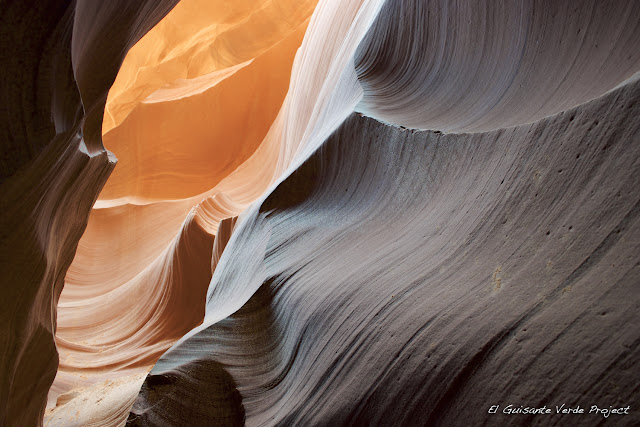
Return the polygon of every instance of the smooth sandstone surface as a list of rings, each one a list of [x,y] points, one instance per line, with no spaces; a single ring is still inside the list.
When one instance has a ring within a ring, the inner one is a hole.
[[[256,151],[276,116],[286,94],[292,62],[308,24],[315,2],[265,2],[259,7],[249,2],[219,2],[183,1],[174,9],[130,51],[108,96],[103,129],[103,143],[118,156],[119,161],[92,212],[74,261],[68,271],[59,304],[56,342],[60,357],[57,375],[48,396],[48,408],[59,406],[47,415],[48,425],[62,419],[77,420],[97,418],[90,414],[74,418],[76,409],[60,403],[59,396],[75,389],[134,372],[146,372],[169,346],[204,319],[204,297],[211,275],[213,240],[220,220],[237,215],[266,189],[270,181],[259,179],[260,171],[275,170],[275,163]],[[253,155],[264,165],[238,173],[237,167]],[[110,126],[108,117],[116,109],[122,120]],[[244,185],[250,175],[255,183],[250,187]],[[286,13],[284,21],[277,13]]]
[[[556,417],[491,418],[487,411],[492,404],[531,398],[522,405],[539,406],[559,399],[573,405],[597,402],[638,402],[631,360],[637,360],[637,255],[638,82],[629,79],[639,68],[637,51],[622,48],[638,44],[637,11],[635,3],[618,4],[606,12],[586,3],[587,14],[541,2],[514,9],[500,4],[488,7],[488,17],[452,7],[420,13],[417,2],[351,2],[353,24],[341,32],[320,23],[344,23],[346,3],[321,2],[314,15],[294,67],[290,89],[281,114],[282,162],[291,164],[275,187],[243,214],[215,270],[208,293],[205,320],[159,359],[144,384],[127,423],[133,425],[173,425],[186,418],[200,424],[247,425],[452,425],[498,423],[553,425],[580,424],[585,420]],[[505,47],[507,37],[455,41],[469,21],[449,18],[448,14],[473,17],[480,28],[514,21],[526,40]],[[434,37],[419,34],[430,20],[451,25],[436,27],[443,37],[422,63],[414,64],[414,50],[424,46],[401,41]],[[477,133],[408,130],[354,115],[341,124],[345,112],[356,109],[397,124],[419,112],[420,126]],[[458,46],[483,53],[469,64],[456,64]],[[550,26],[595,32],[599,40],[548,30]],[[441,55],[440,80],[427,81],[434,55]],[[550,55],[563,42],[574,55]],[[412,97],[420,91],[444,91],[440,97]],[[562,70],[560,81],[552,85],[547,70]],[[325,65],[319,66],[312,49],[323,49]],[[405,25],[408,15],[421,21],[413,27]],[[639,420],[634,414],[622,421],[631,426]],[[323,44],[329,39],[341,37],[342,43]],[[599,42],[609,49],[599,56]],[[454,106],[441,104],[449,96]],[[387,59],[399,51],[404,57]]]
[[[638,406],[639,255],[640,7],[636,1],[582,1],[460,2],[407,0],[208,1],[200,0],[98,3],[80,0],[66,5],[49,2],[12,2],[0,13],[4,109],[0,110],[3,138],[0,183],[3,282],[0,312],[0,424],[13,425],[363,425],[594,425],[608,420],[624,426],[640,424],[637,412],[607,420],[601,415],[489,415],[490,405]]]
[[[461,6],[448,2],[424,2],[420,0],[387,0],[355,57],[357,73],[364,90],[364,98],[358,110],[387,122],[417,128],[462,132],[480,132],[532,122],[576,106],[599,96],[639,70],[640,64],[637,52],[640,41],[640,3],[625,1],[606,2],[538,1],[509,2],[504,4],[480,1]]]
[[[42,423],[47,393],[56,372],[58,360],[54,339],[57,301],[62,290],[65,273],[74,256],[77,244],[86,226],[89,211],[115,164],[115,157],[103,148],[100,135],[103,112],[108,92],[126,52],[172,8],[174,1],[106,2],[101,3],[80,0],[73,2],[33,1],[13,2],[3,5],[1,15],[2,81],[0,89],[3,98],[0,122],[2,137],[2,169],[0,185],[0,268],[2,272],[2,296],[0,300],[0,425],[38,425]]]
[[[521,425],[576,425],[601,422],[560,416],[503,418],[486,413],[491,405],[514,402],[536,407],[561,402],[573,406],[601,402],[634,406],[638,401],[633,361],[638,357],[637,299],[640,204],[637,182],[640,83],[635,82],[592,102],[531,124],[479,134],[447,134],[394,127],[353,114],[316,153],[279,186],[237,227],[212,277],[204,324],[189,333],[160,358],[145,382],[129,418],[130,425],[176,425],[185,417],[201,424],[234,425],[243,420],[248,425],[452,425],[506,423]],[[622,420],[625,426],[638,422],[637,413]]]
[[[315,2],[269,1],[262,5],[251,2],[207,2],[190,0],[182,2],[130,52],[110,93],[107,108],[127,110],[132,102],[127,98],[138,92],[142,94],[134,105],[116,125],[103,127],[105,146],[117,153],[120,162],[99,198],[112,204],[129,202],[137,204],[188,198],[209,191],[247,159],[263,140],[286,95],[294,55],[302,40]],[[131,67],[136,74],[127,80]],[[162,55],[152,55],[161,48]]]
[[[221,72],[256,58],[280,42],[285,35],[293,31],[312,14],[316,1],[272,0],[219,0],[215,1],[199,0],[188,0],[179,2],[168,16],[146,34],[128,53],[111,88],[105,111],[105,119],[102,130],[104,134],[120,124],[137,105],[162,87],[177,81],[194,79],[210,73]]]

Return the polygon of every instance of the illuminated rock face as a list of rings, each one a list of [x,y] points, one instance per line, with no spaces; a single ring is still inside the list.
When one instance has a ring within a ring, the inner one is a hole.
[[[319,150],[248,214],[238,226],[216,269],[208,295],[205,320],[161,357],[144,383],[129,420],[132,425],[175,425],[184,419],[204,420],[211,425],[235,424],[241,418],[249,425],[464,425],[480,425],[506,419],[486,413],[491,405],[531,399],[525,405],[541,406],[556,401],[585,407],[586,402],[619,402],[622,407],[638,401],[630,362],[639,356],[632,344],[638,340],[637,286],[640,215],[637,183],[640,123],[637,104],[640,84],[633,83],[591,102],[532,124],[477,134],[445,134],[396,128],[355,114],[347,119]],[[567,418],[550,416],[551,423],[563,424]],[[618,388],[594,387],[602,381]],[[515,424],[531,423],[526,417]]]
[[[125,60],[108,99],[103,130],[105,146],[117,154],[120,162],[101,194],[100,199],[145,203],[189,198],[209,191],[247,159],[262,141],[279,110],[288,88],[293,59],[303,37],[316,1],[212,1],[202,0],[188,0],[182,2],[133,48]]]
[[[173,425],[187,418],[215,425],[333,425],[337,424],[450,425],[495,423],[487,411],[493,402],[507,402],[515,396],[533,396],[531,406],[568,398],[573,406],[583,401],[637,400],[626,360],[639,357],[630,347],[638,338],[637,328],[627,326],[608,336],[601,331],[639,323],[632,288],[637,281],[636,260],[640,195],[635,184],[638,170],[638,83],[631,81],[607,93],[640,69],[639,54],[627,48],[640,42],[640,29],[624,22],[638,22],[640,10],[631,2],[606,11],[587,3],[583,14],[549,4],[518,8],[492,4],[473,11],[421,2],[322,2],[314,14],[293,69],[290,90],[272,132],[281,140],[281,163],[291,165],[272,188],[242,215],[213,275],[208,292],[205,319],[160,358],[145,381],[128,421],[132,425]],[[354,114],[354,109],[396,124],[450,131],[420,131],[396,127]],[[627,393],[592,386],[600,381],[614,383]],[[550,54],[560,44],[565,55]],[[408,27],[407,16],[419,22]]]
[[[22,89],[1,88],[16,109],[2,112],[4,138],[1,191],[3,292],[0,424],[31,425],[42,421],[46,395],[57,369],[56,345],[61,358],[44,422],[54,425],[298,424],[531,424],[538,419],[497,418],[486,411],[493,404],[637,405],[639,401],[633,367],[638,361],[638,279],[640,177],[640,84],[632,76],[640,70],[640,8],[636,2],[537,2],[470,4],[409,0],[242,1],[185,0],[175,7],[168,2],[77,2],[68,9],[44,2],[9,7],[3,26],[8,78]],[[566,419],[554,415],[544,423],[566,425]],[[44,23],[33,31],[29,10]],[[640,423],[633,413],[623,423]]]
[[[237,215],[266,189],[271,181],[260,176],[276,171],[277,144],[256,153],[277,114],[288,90],[292,63],[315,6],[315,1],[224,2],[182,1],[128,53],[107,101],[103,133],[104,145],[117,154],[119,162],[94,207],[75,258],[68,271],[58,308],[57,346],[61,356],[57,376],[49,394],[49,408],[78,394],[75,390],[118,377],[146,373],[161,354],[190,329],[200,324],[204,316],[205,297],[212,272],[213,244],[219,221]],[[47,417],[79,424],[95,419],[95,414],[74,416],[75,405],[60,405]],[[262,165],[241,171],[236,170],[251,156]],[[224,245],[217,239],[220,253]],[[122,388],[122,394],[135,389]],[[91,386],[82,396],[96,388]]]

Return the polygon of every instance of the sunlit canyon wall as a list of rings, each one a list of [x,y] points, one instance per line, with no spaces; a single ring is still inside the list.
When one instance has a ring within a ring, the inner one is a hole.
[[[3,83],[2,232],[2,423],[11,425],[208,425],[457,425],[500,424],[581,425],[603,421],[591,415],[509,416],[487,413],[491,405],[637,407],[640,276],[640,82],[640,3],[581,1],[458,2],[410,0],[272,1],[91,2],[78,0],[69,4],[14,2],[2,14]],[[640,423],[634,410],[615,421],[625,426]]]

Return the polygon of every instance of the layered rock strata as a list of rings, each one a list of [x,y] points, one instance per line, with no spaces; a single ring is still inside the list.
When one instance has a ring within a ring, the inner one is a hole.
[[[89,211],[115,164],[115,157],[103,148],[100,136],[103,112],[107,94],[127,50],[170,10],[175,1],[108,2],[100,3],[78,0],[70,3],[31,1],[10,3],[4,6],[1,16],[3,64],[1,128],[3,133],[2,158],[2,181],[0,185],[0,213],[1,235],[0,246],[3,296],[0,300],[0,423],[6,425],[39,425],[42,421],[47,393],[56,372],[58,359],[54,338],[57,302],[63,286],[64,278],[87,222]]]
[[[405,0],[289,1],[225,1],[183,0],[176,8],[171,1],[97,3],[79,0],[61,6],[50,2],[10,2],[0,16],[4,107],[0,112],[3,140],[0,181],[3,297],[0,301],[0,425],[40,425],[50,384],[48,425],[135,425],[412,424],[443,425],[501,423],[559,425],[584,422],[584,418],[514,416],[487,413],[492,404],[637,406],[638,317],[639,183],[640,7],[636,1],[465,3]],[[640,423],[634,412],[617,420],[629,426]]]
[[[276,168],[277,145],[261,144],[285,97],[295,53],[301,42],[316,1],[214,2],[187,0],[180,3],[129,52],[109,93],[102,130],[104,143],[120,160],[95,205],[73,262],[68,271],[58,307],[57,346],[61,356],[57,375],[48,397],[48,405],[55,413],[50,418],[81,424],[91,415],[75,417],[74,405],[61,405],[81,389],[92,390],[91,385],[148,371],[158,357],[185,333],[203,321],[205,293],[211,276],[212,246],[220,220],[237,215],[267,188]],[[250,158],[261,167],[238,168]],[[219,238],[218,251],[224,246]]]
[[[491,404],[524,403],[535,407],[561,402],[573,407],[598,402],[622,406],[638,404],[634,363],[639,357],[637,296],[640,219],[638,183],[640,83],[633,82],[596,100],[531,124],[478,134],[447,134],[394,127],[354,113],[309,159],[248,214],[237,227],[215,271],[208,294],[205,321],[164,354],[147,377],[129,418],[129,425],[175,425],[185,418],[203,424],[292,425],[453,425],[510,422],[520,425],[565,424],[563,415],[510,419],[487,413]],[[637,413],[623,419],[627,426],[638,421]]]

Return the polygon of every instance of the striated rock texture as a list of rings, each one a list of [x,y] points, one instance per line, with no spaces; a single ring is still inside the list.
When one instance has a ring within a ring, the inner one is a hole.
[[[86,224],[89,210],[117,160],[102,147],[100,135],[103,111],[108,91],[126,51],[172,8],[174,1],[100,2],[79,0],[72,2],[40,1],[11,1],[3,5],[0,15],[0,46],[2,50],[2,81],[0,88],[3,100],[0,121],[2,152],[0,195],[0,265],[2,272],[2,296],[0,300],[0,425],[41,425],[48,390],[55,375],[58,360],[54,339],[57,301],[63,286],[64,277]]]
[[[211,278],[204,322],[186,335],[159,359],[143,385],[127,422],[132,425],[177,425],[187,420],[196,425],[462,425],[490,423],[561,425],[603,421],[589,414],[581,418],[490,415],[491,404],[635,406],[639,401],[633,367],[638,360],[638,237],[640,233],[638,177],[639,83],[629,78],[640,69],[640,9],[631,1],[606,7],[594,2],[560,6],[555,2],[490,3],[478,6],[438,2],[322,2],[318,5],[294,65],[289,93],[272,131],[281,142],[281,162],[290,165],[274,186],[241,216]],[[440,130],[410,130],[353,114],[354,109],[395,124]],[[633,413],[620,421],[630,426],[640,421]]]
[[[520,425],[578,424],[605,420],[599,418],[571,419],[561,416],[508,418],[486,413],[492,404],[539,406],[547,404],[627,406],[640,404],[634,367],[638,360],[639,323],[637,287],[640,273],[639,115],[640,83],[632,83],[589,103],[531,124],[479,134],[447,134],[390,127],[370,118],[352,115],[320,148],[239,224],[216,269],[208,295],[205,321],[162,356],[147,379],[128,421],[132,425],[179,425],[185,418],[198,425],[233,425],[243,420],[249,425],[473,425],[510,422]],[[640,422],[637,413],[624,418],[624,426]]]
[[[462,2],[407,0],[319,0],[184,0],[172,10],[175,1],[97,2],[78,0],[62,6],[47,2],[9,2],[0,14],[3,56],[2,160],[0,261],[4,270],[1,305],[0,425],[42,425],[48,388],[47,425],[467,425],[486,424],[547,425],[597,424],[606,421],[602,415],[505,415],[486,412],[494,405],[637,407],[640,261],[640,80],[640,4],[635,1],[574,1]],[[622,425],[640,425],[638,413],[634,411],[613,421]]]
[[[219,220],[236,216],[268,187],[276,173],[277,144],[261,144],[287,93],[292,63],[306,29],[316,1],[273,1],[255,2],[186,0],[181,2],[128,53],[107,100],[103,130],[104,145],[117,154],[119,162],[93,209],[75,257],[67,273],[59,303],[56,342],[60,357],[57,375],[48,396],[47,423],[54,425],[60,420],[73,425],[102,422],[110,404],[116,409],[109,416],[113,423],[129,413],[125,403],[137,395],[135,387],[117,387],[120,404],[113,406],[113,399],[96,401],[100,387],[109,388],[108,381],[135,380],[137,374],[147,373],[158,357],[183,335],[203,321],[206,290],[211,279],[213,256],[220,256],[232,227],[224,226],[222,236],[216,236]],[[249,159],[257,166],[238,168]],[[78,405],[78,401],[88,398],[93,404]]]
[[[603,2],[591,1],[524,1],[500,3],[481,1],[461,5],[451,2],[411,0],[387,0],[364,41],[359,47],[355,62],[365,96],[358,110],[385,121],[410,127],[460,132],[479,132],[531,122],[573,107],[599,96],[640,69],[640,63],[637,51],[640,44],[640,3],[628,1]]]

